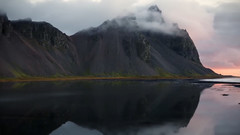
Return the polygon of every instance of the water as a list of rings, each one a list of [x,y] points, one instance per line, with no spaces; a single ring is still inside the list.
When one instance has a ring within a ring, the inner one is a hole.
[[[236,77],[226,77],[228,78],[223,78],[209,79],[202,79],[199,81],[208,82],[223,83],[240,83],[240,78]]]
[[[0,83],[0,135],[19,134],[28,135],[45,135],[49,134],[54,135],[73,135],[77,134],[90,135],[240,135],[240,91],[239,84],[235,83],[218,83],[209,83],[208,79],[206,83],[200,83],[188,81],[78,81],[56,82],[35,82],[13,83]]]

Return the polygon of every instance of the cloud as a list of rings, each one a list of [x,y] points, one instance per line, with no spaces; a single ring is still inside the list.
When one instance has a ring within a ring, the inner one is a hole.
[[[229,46],[234,46],[240,49],[240,10],[240,2],[238,3],[228,3],[220,5],[219,8],[218,8],[214,18],[214,28],[218,37],[216,37],[226,44],[231,45]]]
[[[214,13],[215,13],[213,22],[214,34],[208,39],[203,42],[199,42],[199,46],[201,46],[200,53],[201,57],[202,55],[202,60],[204,64],[216,70],[216,71],[220,71],[219,69],[226,69],[228,75],[231,68],[234,73],[232,74],[238,75],[240,75],[240,23],[240,2],[235,2],[233,3],[223,3],[219,5],[219,6],[215,8]],[[236,74],[236,73],[237,68],[239,70],[239,74]]]
[[[50,23],[54,26],[58,28],[69,35],[73,34],[83,29],[90,27],[94,27],[99,25],[107,19],[111,19],[121,14],[127,9],[131,8],[131,5],[138,0],[121,1],[123,0],[64,0],[66,1],[60,0],[0,0],[0,8],[8,14],[9,19],[15,20],[16,19],[20,19],[28,17],[32,18],[33,21],[46,21]]]
[[[140,0],[136,1],[136,2],[132,4],[132,7],[137,7],[148,6],[156,2],[154,1],[156,0]]]
[[[94,2],[101,2],[103,0],[91,0]]]
[[[0,8],[6,11],[10,19],[19,19],[29,17],[36,21],[47,21],[64,32],[70,35],[82,29],[85,29],[89,27],[94,27],[99,25],[106,20],[114,18],[119,15],[125,14],[125,12],[132,11],[139,7],[147,7],[153,4],[157,4],[162,11],[164,18],[166,18],[167,22],[174,22],[178,23],[180,27],[188,30],[193,37],[202,38],[210,32],[204,32],[202,24],[205,24],[205,27],[209,27],[207,23],[210,17],[206,13],[200,6],[196,6],[197,4],[196,2],[192,2],[188,0],[170,0],[166,1],[152,0],[127,0],[129,1],[116,0],[54,0],[0,0]],[[159,25],[155,23],[153,26]]]
[[[159,32],[169,34],[177,34],[175,33],[179,31],[178,25],[175,23],[166,22],[163,17],[162,15],[162,11],[156,6],[158,5],[154,5],[150,7],[143,6],[145,7],[138,7],[133,10],[130,12],[118,17],[112,20],[115,21],[116,21],[118,25],[125,27],[126,27],[130,30],[139,30],[146,31]],[[104,25],[105,28],[107,25]],[[109,25],[113,25],[111,24],[113,23],[109,24]]]
[[[237,0],[194,0],[201,5],[206,6],[212,7],[216,8],[217,7],[223,3],[227,3],[225,2],[232,3],[239,1]]]
[[[50,1],[48,0],[28,0],[30,3],[35,4],[45,2]]]
[[[136,21],[139,27],[143,29],[144,30],[148,30],[156,32],[161,32],[169,34],[173,34],[177,29],[178,27],[173,25],[173,24],[166,22],[165,21],[161,13],[162,11],[157,8],[159,7],[153,6],[152,7],[154,11],[150,11],[149,9],[144,9],[146,10],[139,11],[135,13],[136,17]]]

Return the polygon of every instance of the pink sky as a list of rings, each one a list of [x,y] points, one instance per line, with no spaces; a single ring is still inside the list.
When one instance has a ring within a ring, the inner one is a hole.
[[[187,29],[197,48],[199,53],[202,64],[207,67],[212,69],[219,74],[240,76],[240,0],[211,0],[211,2],[208,0],[171,0],[167,2],[159,2],[160,7],[165,11],[164,8],[166,8],[166,12],[164,12],[165,17],[172,21],[177,22],[181,28]],[[177,3],[175,5],[167,4],[173,2]],[[168,7],[161,6],[165,4]]]

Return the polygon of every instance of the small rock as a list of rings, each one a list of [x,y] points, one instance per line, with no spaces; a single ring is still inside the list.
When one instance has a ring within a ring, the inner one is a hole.
[[[222,94],[222,96],[229,96],[229,94]]]

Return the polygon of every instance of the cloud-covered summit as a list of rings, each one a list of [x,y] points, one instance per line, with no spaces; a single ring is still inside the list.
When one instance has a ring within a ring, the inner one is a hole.
[[[119,28],[119,27],[130,30],[137,31],[148,31],[160,33],[169,34],[180,34],[180,29],[179,29],[177,24],[175,23],[170,23],[165,21],[161,11],[158,7],[157,5],[153,5],[147,8],[143,8],[127,13],[114,19],[105,21],[104,23],[100,25],[99,30],[105,30],[109,28]]]

